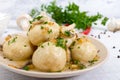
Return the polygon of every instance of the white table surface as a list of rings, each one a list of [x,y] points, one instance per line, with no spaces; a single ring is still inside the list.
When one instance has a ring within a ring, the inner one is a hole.
[[[79,76],[69,78],[57,79],[41,79],[30,77],[25,76],[14,73],[7,70],[0,66],[0,80],[120,80],[120,58],[117,58],[118,55],[120,55],[120,51],[119,53],[120,47],[120,32],[113,33],[108,31],[105,33],[107,34],[100,34],[101,32],[103,33],[105,31],[102,29],[93,28],[89,36],[92,34],[92,35],[96,36],[97,39],[98,37],[98,35],[99,33],[100,35],[100,39],[97,40],[99,40],[106,46],[109,52],[109,57],[105,64],[91,71],[86,73]],[[12,19],[14,19],[14,20],[12,20],[8,26],[8,29],[7,29],[5,34],[9,34],[9,33],[17,31],[18,29],[15,23],[15,18],[20,14],[23,13],[20,11],[19,10],[23,9],[23,12],[29,7],[29,9],[31,8],[30,5],[33,1],[34,0],[30,0],[29,2],[25,0],[19,0],[21,1],[14,0],[15,2],[14,6],[10,7],[14,9],[16,4],[16,8],[21,8],[18,10],[19,9],[15,10],[10,9],[12,10],[11,11],[6,8],[3,7],[5,6],[0,6],[0,12],[1,11],[5,12],[10,11],[10,14],[15,13],[15,15],[12,15]],[[105,7],[103,6],[99,7],[99,6],[104,3],[102,2],[108,1],[106,0],[103,1],[97,5],[93,5],[97,7],[99,12],[100,10],[103,14],[108,16],[109,17],[120,17],[119,4],[120,3],[115,1],[120,1],[120,0],[107,0],[109,1],[107,2]],[[90,11],[92,8],[94,6],[91,6],[91,8],[86,8],[86,7],[82,5],[85,4],[89,4],[86,2],[84,2],[84,0],[79,0],[81,1],[80,5],[81,4],[83,8]],[[109,10],[108,11],[106,10],[104,12],[103,8],[105,9],[107,9],[107,6],[110,6],[111,9],[115,8],[114,11],[116,12],[113,12]],[[89,2],[89,0],[85,0],[87,1],[92,5],[92,4],[96,2],[93,1],[100,2],[100,0],[92,0],[92,2]],[[37,1],[39,0],[36,0],[32,7],[36,5],[34,4],[37,4]],[[61,3],[62,4],[65,2],[62,2],[64,0],[61,0]],[[78,2],[78,0],[73,0],[76,2]],[[113,49],[113,47],[114,46],[117,48]],[[5,9],[3,11],[1,8],[3,8]],[[93,14],[95,10],[96,11],[95,9],[93,12]],[[27,6],[25,5],[26,3],[27,5]],[[111,35],[110,36],[110,37],[107,36]],[[4,0],[6,1],[8,0]],[[100,25],[99,27],[101,27]],[[3,0],[0,0],[1,1]]]

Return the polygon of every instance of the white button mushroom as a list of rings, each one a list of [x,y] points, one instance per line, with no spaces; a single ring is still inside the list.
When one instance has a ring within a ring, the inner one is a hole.
[[[29,30],[30,26],[30,25],[29,21],[32,20],[32,17],[27,14],[24,14],[20,15],[17,19],[17,24],[22,30],[27,31]]]
[[[73,37],[69,38],[64,38],[66,41],[66,46],[69,47],[70,47],[73,42],[73,40],[74,42],[77,36],[75,34]]]
[[[35,67],[39,69],[41,71],[50,72],[48,71],[52,72],[56,71],[60,71],[65,67],[66,61],[66,53],[64,49],[60,47],[58,47],[54,44],[51,42],[46,42],[44,43],[40,46],[38,48],[34,53],[32,59],[32,61]]]
[[[44,16],[39,20],[44,21],[53,21],[53,19],[49,16],[48,15],[46,12],[42,11],[40,14],[40,16]]]
[[[27,37],[25,37],[21,35],[17,35],[11,38],[7,41],[5,41],[5,43],[3,45],[3,55],[10,59],[15,60],[25,60],[29,58],[30,58],[33,53],[33,48],[30,42]]]
[[[114,32],[120,30],[120,19],[110,18],[112,19],[108,20],[107,24],[108,30]]]
[[[68,26],[61,26],[61,32],[64,34],[65,31],[72,31],[70,30],[74,31],[75,25],[74,23]]]
[[[94,59],[97,54],[97,49],[96,48],[87,38],[83,37],[78,39],[77,39],[72,47],[71,52],[72,50],[72,56],[73,60],[77,60],[82,61],[80,60],[85,61],[90,61]]]
[[[71,47],[70,46],[74,40],[75,40],[77,36],[76,35],[75,28],[75,24],[72,24],[68,26],[61,26],[61,31],[60,29],[61,33],[62,34],[60,34],[62,38],[63,38],[67,41],[66,44],[67,47]]]
[[[34,20],[33,19],[30,15],[26,14],[23,14],[18,17],[16,23],[17,21],[17,24],[22,30],[27,31],[29,30],[30,26],[30,21]],[[51,19],[52,18],[48,16],[45,12],[41,12],[39,16],[43,16],[42,17],[39,21],[34,22],[37,23],[41,22],[40,21],[44,22],[45,21],[54,21]]]

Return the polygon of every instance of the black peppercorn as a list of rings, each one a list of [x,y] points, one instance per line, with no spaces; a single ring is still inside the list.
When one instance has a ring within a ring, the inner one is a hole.
[[[120,55],[118,55],[117,58],[120,58]]]
[[[115,46],[113,46],[113,49],[115,49]]]

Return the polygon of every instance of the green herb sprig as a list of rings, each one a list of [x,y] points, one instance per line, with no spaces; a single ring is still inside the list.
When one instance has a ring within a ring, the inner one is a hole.
[[[28,66],[24,66],[23,69],[24,70],[28,71],[29,69],[29,67]]]
[[[75,23],[76,25],[75,29],[76,28],[79,29],[83,29],[83,30],[87,29],[87,28],[92,26],[93,22],[94,24],[95,22],[103,17],[101,14],[97,13],[96,15],[92,15],[92,16],[87,15],[88,12],[86,11],[81,11],[79,7],[79,6],[74,3],[69,3],[69,5],[64,8],[61,8],[63,7],[57,5],[56,2],[57,1],[54,1],[52,2],[48,5],[44,5],[44,3],[41,7],[41,9],[42,10],[38,11],[34,9],[31,11],[31,16],[34,16],[32,17],[36,16],[37,13],[40,13],[40,11],[45,11],[51,15],[52,17],[59,25],[64,24],[70,24]],[[105,25],[108,19],[106,16],[102,21],[101,24],[104,25]]]
[[[66,47],[65,40],[62,38],[57,38],[56,46],[59,47],[64,48],[62,49],[66,49]]]
[[[66,31],[64,32],[65,36],[69,36],[68,37],[71,35],[70,31]]]
[[[40,14],[41,13],[37,10],[39,9],[32,9],[30,13],[30,17],[31,16],[34,18]]]
[[[33,19],[33,20],[29,21],[29,22],[31,25],[33,21],[34,22],[36,19],[38,21],[39,20],[44,16],[38,16],[34,18]]]
[[[16,42],[17,37],[12,38],[14,39],[8,41],[8,45],[12,44],[12,43]]]
[[[78,60],[73,60],[73,64],[74,64],[78,65],[80,69],[85,69],[87,67]]]
[[[52,29],[50,29],[49,31],[48,29],[48,34],[52,33]]]
[[[92,65],[99,60],[94,59],[90,61],[87,61],[91,64],[89,65]]]
[[[105,25],[108,20],[107,16],[106,18],[105,16],[101,23],[103,25]]]

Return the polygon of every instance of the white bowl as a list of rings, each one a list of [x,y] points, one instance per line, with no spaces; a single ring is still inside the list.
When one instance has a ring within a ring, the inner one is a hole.
[[[69,77],[76,76],[82,74],[86,72],[87,75],[87,71],[93,70],[94,69],[98,67],[103,64],[106,60],[108,56],[108,52],[106,48],[102,43],[95,39],[91,37],[87,37],[90,38],[93,43],[100,51],[98,54],[100,57],[99,61],[98,61],[93,65],[89,67],[85,68],[87,69],[79,70],[75,71],[63,72],[49,73],[45,72],[31,71],[27,71],[19,69],[18,69],[8,66],[9,63],[4,62],[3,58],[2,57],[1,55],[0,57],[0,62],[1,66],[2,66],[7,69],[13,72],[24,75],[33,77],[42,78],[58,78]],[[97,75],[97,72],[96,73]]]
[[[1,36],[3,32],[4,32],[7,27],[8,23],[10,19],[10,15],[9,15],[5,13],[0,13],[0,36]]]

